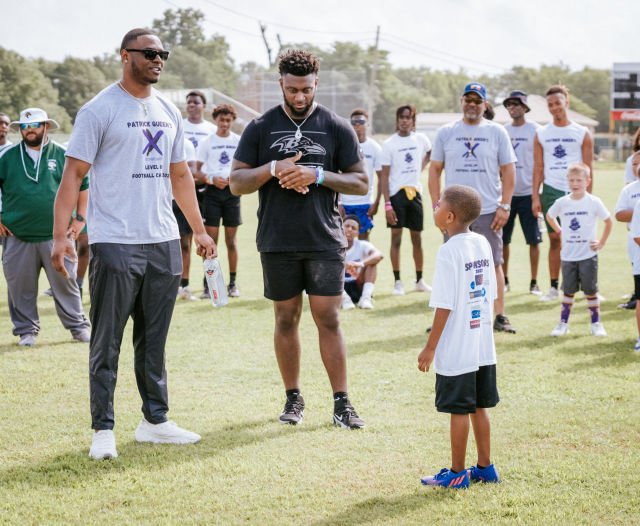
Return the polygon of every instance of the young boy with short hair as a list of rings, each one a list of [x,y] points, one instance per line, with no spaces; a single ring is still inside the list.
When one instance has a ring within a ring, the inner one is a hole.
[[[563,336],[569,331],[568,322],[575,294],[580,288],[584,292],[591,315],[591,334],[600,337],[607,335],[603,325],[600,320],[600,307],[597,278],[598,262],[597,252],[603,248],[612,228],[610,214],[600,199],[586,191],[590,181],[590,169],[585,163],[573,163],[568,168],[567,175],[570,193],[556,200],[547,212],[547,221],[554,231],[561,234],[562,243],[561,252],[562,288],[564,295],[562,302],[560,323],[550,332],[552,336]],[[603,219],[605,226],[601,238],[597,239],[597,218]],[[560,226],[556,218],[561,218]]]
[[[469,487],[470,481],[499,482],[499,476],[490,459],[490,422],[487,409],[497,405],[499,398],[496,382],[496,356],[492,325],[494,301],[497,295],[496,278],[491,248],[485,237],[470,231],[469,226],[481,214],[481,197],[473,188],[454,184],[444,191],[434,214],[435,225],[449,238],[438,250],[432,291],[429,306],[435,308],[434,320],[427,343],[418,357],[418,369],[427,373],[435,357],[436,381],[436,407],[439,412],[450,413],[451,468],[444,468],[436,475],[422,478],[422,483],[431,486],[441,486],[456,489]],[[473,427],[477,450],[477,465],[466,470],[465,461],[470,419]]]

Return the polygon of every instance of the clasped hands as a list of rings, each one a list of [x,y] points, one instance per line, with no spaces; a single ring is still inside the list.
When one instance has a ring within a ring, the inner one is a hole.
[[[309,193],[309,185],[316,182],[316,173],[313,167],[295,164],[302,156],[302,152],[298,152],[292,157],[277,161],[275,168],[275,176],[279,181],[280,186],[285,189],[292,189],[302,194]]]

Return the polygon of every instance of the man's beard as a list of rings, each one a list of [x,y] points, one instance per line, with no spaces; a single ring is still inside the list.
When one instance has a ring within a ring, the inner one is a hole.
[[[40,136],[36,136],[36,138],[32,140],[28,139],[26,138],[28,137],[23,137],[23,140],[27,146],[31,148],[35,148],[41,146],[42,143],[44,138],[44,134]]]
[[[284,103],[289,109],[291,113],[294,118],[302,118],[306,117],[310,109],[313,105],[315,96],[310,102],[302,111],[296,110],[294,106],[288,102],[286,98],[284,98]]]
[[[132,67],[131,70],[136,81],[146,85],[158,83],[159,77],[146,76],[144,70],[136,65],[135,63],[132,63]]]

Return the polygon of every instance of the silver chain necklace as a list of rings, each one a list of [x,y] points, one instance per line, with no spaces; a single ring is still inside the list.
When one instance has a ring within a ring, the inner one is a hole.
[[[301,128],[312,114],[315,110],[318,105],[314,102],[310,111],[307,116],[300,125],[296,124],[294,120],[289,115],[283,105],[283,109],[285,114],[291,122],[297,129],[293,137],[298,141],[302,138]]]
[[[142,107],[144,111],[144,115],[146,116],[148,115],[148,111],[147,104],[144,102],[139,98],[134,96],[123,86],[121,80],[120,82],[119,80],[118,85],[127,95],[138,102]]]

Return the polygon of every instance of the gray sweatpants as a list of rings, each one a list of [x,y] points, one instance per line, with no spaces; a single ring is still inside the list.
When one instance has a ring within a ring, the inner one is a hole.
[[[35,243],[24,242],[13,236],[4,237],[2,258],[3,268],[8,287],[9,309],[14,335],[37,334],[41,328],[37,308],[38,282],[41,269],[44,269],[52,289],[56,312],[64,327],[75,334],[89,328],[89,323],[84,314],[79,290],[76,280],[77,263],[65,259],[65,265],[70,276],[68,279],[64,277],[53,268],[51,261],[52,240]]]
[[[134,366],[137,384],[142,401],[142,411],[147,421],[154,424],[165,422],[168,408],[167,376],[165,366],[165,346],[182,270],[181,250],[179,239],[162,243],[138,245],[103,243],[91,244],[89,283],[91,302],[90,317],[92,324],[89,365],[90,381],[90,402],[93,430],[114,429],[114,395],[117,377],[119,354],[124,330],[129,317],[133,319]]]

